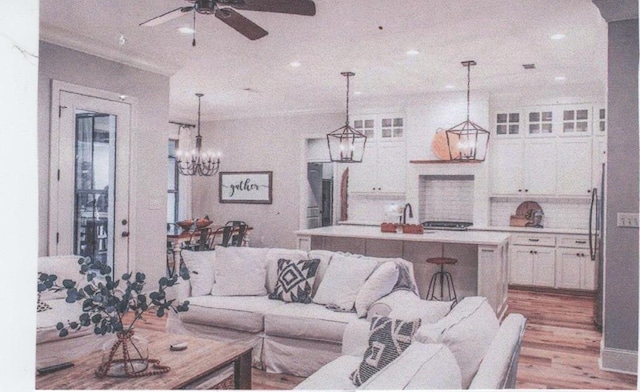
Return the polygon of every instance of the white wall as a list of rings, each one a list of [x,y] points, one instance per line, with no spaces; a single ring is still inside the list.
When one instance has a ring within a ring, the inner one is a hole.
[[[40,63],[38,93],[38,142],[39,230],[39,255],[48,254],[49,151],[51,88],[51,81],[56,80],[135,97],[138,103],[134,110],[131,144],[132,155],[130,183],[132,193],[130,197],[130,268],[145,272],[150,282],[154,283],[165,273],[166,247],[166,179],[167,137],[170,127],[168,115],[169,111],[169,77],[156,74],[41,41],[40,48]]]
[[[306,177],[306,164],[300,152],[305,146],[304,139],[310,137],[321,137],[344,123],[344,113],[331,114],[231,120],[203,123],[201,131],[203,138],[203,147],[222,151],[221,171],[273,171],[273,204],[241,204],[219,203],[218,186],[218,176],[193,178],[193,210],[195,218],[208,214],[213,221],[224,223],[229,220],[243,220],[255,228],[250,234],[251,246],[261,246],[295,248],[295,231],[299,229],[300,197],[300,181]]]

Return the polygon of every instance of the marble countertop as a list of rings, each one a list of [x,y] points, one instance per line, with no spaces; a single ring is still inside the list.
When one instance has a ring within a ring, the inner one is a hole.
[[[484,227],[472,226],[467,230],[472,231],[493,231],[515,233],[528,233],[551,234],[565,234],[584,235],[588,235],[588,229],[563,228],[547,228],[549,227],[542,228],[524,227],[502,226],[488,226]]]
[[[387,233],[381,231],[379,226],[339,225],[337,226],[332,226],[301,230],[294,232],[298,235],[357,238],[387,240],[453,243],[498,246],[503,244],[508,241],[511,234],[507,232],[470,230],[468,231],[455,231],[427,230],[422,234]]]

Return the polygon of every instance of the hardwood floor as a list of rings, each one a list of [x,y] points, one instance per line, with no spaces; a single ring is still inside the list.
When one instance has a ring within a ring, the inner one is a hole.
[[[527,325],[520,357],[516,388],[521,389],[613,389],[621,390],[637,389],[637,376],[599,370],[598,363],[601,334],[592,322],[595,300],[593,295],[577,295],[559,292],[536,291],[520,288],[509,288],[509,313],[522,313],[527,319]],[[281,374],[273,374],[257,369],[252,369],[253,389],[272,390],[284,390],[291,389],[301,382],[304,378]],[[138,327],[163,331],[166,321],[151,314],[139,322]]]

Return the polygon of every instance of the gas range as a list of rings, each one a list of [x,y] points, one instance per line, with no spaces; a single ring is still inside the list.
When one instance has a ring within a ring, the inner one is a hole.
[[[421,223],[424,229],[438,230],[461,231],[465,231],[474,224],[471,222],[449,221],[426,221]]]

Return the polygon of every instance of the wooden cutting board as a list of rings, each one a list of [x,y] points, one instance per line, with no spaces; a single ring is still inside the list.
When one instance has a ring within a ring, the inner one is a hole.
[[[438,159],[443,160],[451,160],[451,158],[456,159],[458,158],[459,154],[457,147],[455,147],[451,150],[452,155],[450,155],[449,148],[447,141],[446,131],[440,128],[436,132],[432,141],[432,150]],[[455,145],[454,141],[451,142]]]
[[[542,211],[542,209],[538,203],[534,201],[525,201],[518,206],[516,210],[516,214],[517,216],[521,216],[529,218],[531,218],[530,212],[534,210],[538,210]]]

